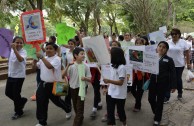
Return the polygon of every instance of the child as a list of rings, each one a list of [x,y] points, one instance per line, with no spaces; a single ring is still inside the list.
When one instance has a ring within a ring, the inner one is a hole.
[[[120,42],[116,41],[112,42],[111,48],[116,47],[122,48],[121,47]],[[104,94],[106,95],[106,99],[107,99],[107,90],[108,92],[107,87],[108,89],[107,85],[104,85],[103,87],[102,85],[103,93]],[[104,115],[101,120],[102,122],[106,122],[107,120],[107,113],[105,114]],[[115,115],[115,119],[118,120],[119,119],[118,114],[117,112]],[[107,101],[108,100],[106,100],[106,101]]]
[[[40,76],[42,81],[39,84],[37,89],[36,96],[37,110],[36,115],[39,122],[40,123],[35,126],[43,126],[47,125],[47,115],[49,99],[57,106],[61,108],[67,113],[71,112],[71,110],[70,106],[66,105],[64,101],[58,96],[53,95],[52,93],[53,83],[56,81],[61,81],[61,61],[60,57],[57,56],[56,53],[58,47],[56,44],[52,43],[47,43],[46,46],[46,57],[44,57],[39,53],[36,54],[38,59],[40,59],[37,65],[40,69]]]
[[[74,110],[76,115],[75,116],[73,126],[78,126],[82,125],[84,116],[84,101],[86,90],[85,92],[86,86],[85,82],[87,81],[90,82],[91,80],[91,75],[89,67],[85,64],[83,62],[85,58],[85,54],[83,49],[79,47],[76,47],[73,51],[73,56],[75,60],[74,64],[68,64],[68,65],[65,70],[64,75],[65,75],[69,76],[69,80],[71,95],[73,103]]]
[[[133,111],[134,112],[139,112],[141,109],[141,101],[143,94],[143,88],[142,90],[143,83],[147,80],[145,79],[149,79],[148,74],[137,70],[133,70],[133,83],[131,88],[131,92],[135,99],[135,105]],[[144,39],[140,38],[137,38],[135,42],[135,45],[138,46],[144,45]]]
[[[159,124],[161,120],[162,117],[163,105],[164,100],[165,92],[171,89],[172,94],[175,90],[177,85],[176,79],[176,75],[175,66],[172,58],[168,57],[167,54],[169,47],[168,43],[164,41],[162,41],[158,44],[157,51],[160,58],[159,63],[159,74],[157,75],[152,74],[150,78],[149,92],[148,99],[151,106],[151,108],[155,116],[154,117],[154,126],[158,126],[161,124]]]
[[[116,47],[112,47],[114,48],[111,48],[111,62],[112,66],[111,71],[111,78],[109,79],[103,79],[103,81],[107,84],[109,84],[107,99],[107,111],[108,117],[107,115],[108,120],[107,124],[111,126],[115,125],[115,105],[117,106],[117,110],[120,121],[123,123],[123,126],[126,126],[126,116],[124,108],[125,106],[125,102],[127,94],[127,77],[125,67],[126,62],[124,54],[124,51],[120,48]]]
[[[68,46],[69,50],[67,50],[65,59],[62,60],[65,60],[66,66],[68,64],[72,64],[74,61],[73,55],[73,51],[76,46],[76,41],[73,39],[69,39],[68,44]],[[71,92],[69,91],[67,96],[65,98],[65,103],[69,105],[70,106],[72,106],[71,101]],[[66,115],[66,119],[70,119],[72,115],[71,112],[67,114]],[[70,90],[70,87],[69,88]]]
[[[13,120],[20,118],[23,114],[23,109],[27,101],[27,98],[21,97],[21,93],[22,87],[26,74],[26,62],[27,54],[26,50],[23,49],[24,41],[22,37],[18,37],[16,36],[13,40],[13,42],[11,46],[11,51],[9,59],[8,73],[8,77],[6,85],[5,93],[14,103],[14,108],[15,114],[10,118]]]

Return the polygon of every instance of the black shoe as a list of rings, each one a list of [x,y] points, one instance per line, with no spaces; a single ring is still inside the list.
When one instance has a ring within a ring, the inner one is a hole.
[[[160,126],[160,122],[156,121],[155,120],[153,126]]]
[[[181,100],[182,98],[182,94],[178,94],[177,98],[179,99],[177,100]]]
[[[13,120],[15,120],[22,117],[23,113],[22,114],[18,114],[16,113],[10,118]]]
[[[165,104],[169,103],[169,99],[167,98],[165,98],[163,103]]]
[[[97,106],[97,110],[101,110],[102,108],[102,104],[101,106]]]
[[[23,109],[27,101],[28,101],[27,98],[22,98],[22,102],[21,109]]]

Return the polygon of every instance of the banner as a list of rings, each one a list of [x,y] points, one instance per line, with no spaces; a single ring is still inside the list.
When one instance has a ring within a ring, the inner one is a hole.
[[[133,69],[154,74],[158,74],[159,72],[159,57],[157,53],[153,51],[156,51],[155,50],[151,51],[146,51],[146,46],[129,46],[128,48],[128,52],[126,58],[128,64],[133,64]]]
[[[13,40],[13,31],[9,30],[10,29],[0,28],[0,56],[7,58],[10,56],[11,48],[11,44]]]
[[[83,44],[83,45],[85,49],[90,48],[94,54],[97,60],[100,65],[105,65],[110,63],[110,55],[109,53],[104,39],[103,36],[99,35],[101,36],[97,36],[89,38],[88,37],[83,39],[82,38]],[[94,60],[94,58],[91,59]]]
[[[67,44],[69,39],[75,38],[73,37],[76,35],[75,30],[74,28],[68,26],[64,23],[61,23],[56,25],[57,39],[57,43],[58,45]]]
[[[32,10],[34,11],[30,11],[22,13],[21,16],[22,30],[24,41],[29,44],[41,43],[46,42],[46,31],[45,29],[43,16],[42,11],[38,10]]]

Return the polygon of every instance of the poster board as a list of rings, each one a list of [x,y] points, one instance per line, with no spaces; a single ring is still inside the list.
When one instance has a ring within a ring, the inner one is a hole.
[[[164,33],[162,32],[164,31],[159,31],[161,30],[157,31],[154,32],[150,33],[149,34],[149,39],[157,43],[159,43],[161,41],[166,41],[166,38]]]
[[[145,50],[145,46],[129,46],[128,49],[128,53],[126,57],[127,57],[126,60],[128,60],[127,63],[132,64],[133,64],[133,69],[141,71],[150,73],[154,74],[158,74],[159,72],[159,57],[157,53],[156,52],[148,51]]]
[[[111,65],[101,65],[101,75],[100,84],[103,85],[107,85],[109,84],[105,84],[103,80],[104,79],[110,79],[111,75]]]
[[[103,65],[109,64],[110,62],[110,55],[109,53],[104,39],[103,36],[99,35],[101,36],[97,36],[89,38],[82,39],[83,43],[84,49],[87,48],[91,48],[93,51],[96,58],[97,58],[98,64]]]
[[[35,44],[40,43],[38,44],[45,42],[46,40],[46,31],[45,27],[44,22],[42,11],[38,10],[32,10],[34,11],[30,11],[22,13],[20,19],[21,17],[22,31],[23,37],[25,42],[28,44]]]
[[[167,33],[167,27],[165,26],[161,26],[163,27],[159,27],[159,30],[163,32],[163,33]]]
[[[61,23],[56,25],[57,39],[57,44],[60,45],[64,44],[68,44],[68,40],[74,38],[75,34],[76,35],[75,31],[76,31],[73,27],[67,26],[66,23]]]

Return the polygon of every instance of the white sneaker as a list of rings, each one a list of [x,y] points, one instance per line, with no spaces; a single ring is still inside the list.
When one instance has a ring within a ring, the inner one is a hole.
[[[46,125],[37,124],[34,126],[44,126]]]
[[[70,112],[68,113],[66,113],[66,119],[70,119],[72,115],[72,113]]]

